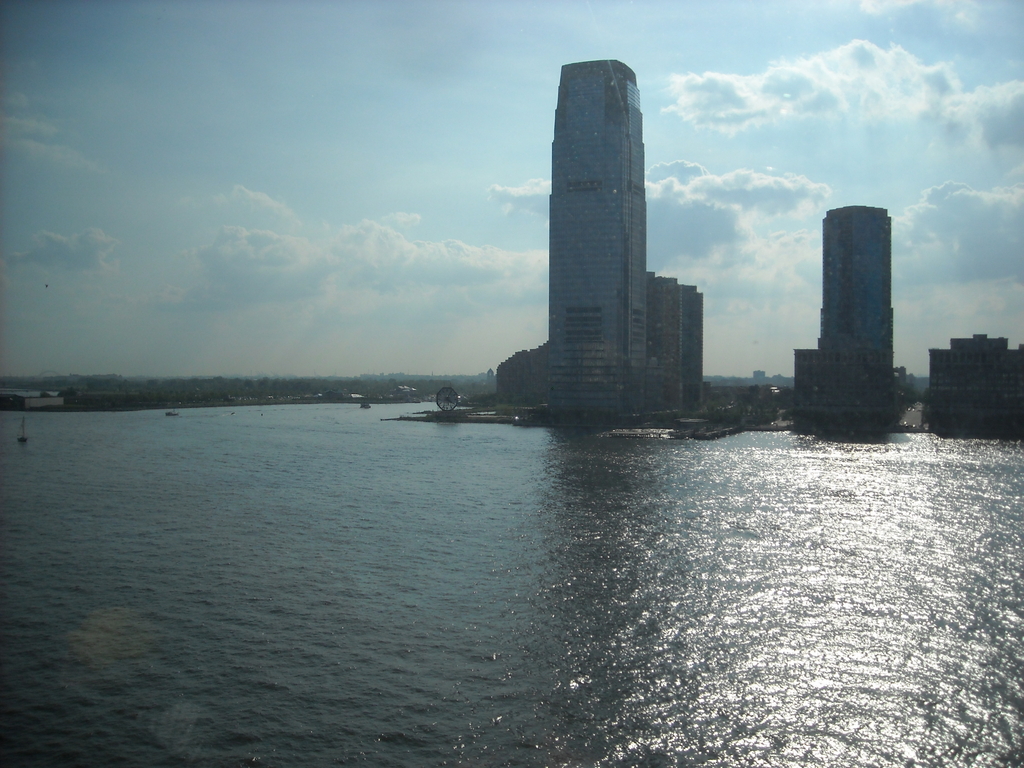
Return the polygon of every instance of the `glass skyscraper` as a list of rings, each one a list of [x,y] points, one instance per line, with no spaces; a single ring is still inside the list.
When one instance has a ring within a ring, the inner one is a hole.
[[[823,303],[821,313],[820,349],[869,349],[893,352],[893,310],[891,304],[891,221],[886,209],[863,206],[850,206],[828,211],[823,222]]]
[[[644,151],[639,93],[634,72],[619,61],[608,60],[567,64],[561,70],[552,153],[552,188],[550,200],[549,267],[549,407],[554,411],[596,411],[627,413],[643,410],[646,345],[646,204],[644,182]]]

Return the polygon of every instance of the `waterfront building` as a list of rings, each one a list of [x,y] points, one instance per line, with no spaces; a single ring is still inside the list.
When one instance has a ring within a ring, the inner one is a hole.
[[[970,338],[954,338],[950,340],[950,349],[930,349],[930,387],[927,419],[932,432],[943,436],[1024,438],[1024,343],[1016,349],[1009,349],[1007,338],[988,338],[986,334],[978,334]]]
[[[703,383],[703,296],[695,286],[680,285],[675,278],[657,276],[652,272],[647,272],[647,323],[646,334],[648,367],[647,398],[647,410],[678,410],[699,408],[702,399]]]
[[[536,348],[517,352],[498,366],[496,374],[496,390],[499,402],[506,404],[524,404],[533,405],[545,402],[548,391],[548,342]]]
[[[644,151],[639,93],[634,72],[622,62],[607,60],[563,65],[559,84],[552,151],[549,245],[549,406],[553,412],[588,412],[592,414],[625,414],[643,410],[646,360],[646,204],[644,182]]]
[[[1,390],[0,395],[0,410],[28,410],[40,408],[48,408],[64,405],[64,397],[55,392],[15,390]]]
[[[891,304],[891,220],[885,209],[862,206],[851,206],[828,211],[823,223],[823,299],[821,313],[821,332],[817,349],[795,350],[794,415],[797,429],[804,431],[885,431],[894,425],[898,416],[893,371],[893,312]]]

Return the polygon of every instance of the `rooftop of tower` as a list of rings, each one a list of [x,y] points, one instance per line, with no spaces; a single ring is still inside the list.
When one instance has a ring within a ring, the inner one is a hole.
[[[623,78],[635,85],[637,84],[636,76],[632,69],[620,61],[614,60],[597,60],[573,63],[563,65],[561,72],[562,79],[594,75],[605,75],[611,72],[614,76]]]
[[[834,214],[838,214],[843,212],[866,211],[881,212],[888,213],[886,208],[858,205],[853,205],[827,210],[827,215]]]

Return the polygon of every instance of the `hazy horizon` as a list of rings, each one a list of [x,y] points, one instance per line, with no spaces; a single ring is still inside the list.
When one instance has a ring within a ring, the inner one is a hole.
[[[367,370],[486,370],[547,339],[547,202],[557,84],[563,63],[616,58],[635,70],[640,91],[647,163],[648,269],[697,287],[705,295],[705,374],[722,376],[793,375],[793,349],[816,346],[821,302],[821,220],[828,209],[852,205],[885,207],[893,219],[894,364],[927,376],[928,349],[979,333],[1024,343],[1024,4],[959,0],[864,0],[809,7],[800,2],[623,3],[585,3],[34,3],[0,4],[3,77],[3,155],[0,170],[0,372],[9,377],[56,371],[162,378],[223,375],[224,370],[316,371],[317,376],[357,377]]]
[[[349,375],[321,374],[317,373],[300,374],[268,372],[240,373],[223,373],[158,376],[144,373],[136,374],[124,374],[112,372],[85,374],[75,372],[65,373],[49,370],[34,374],[15,374],[3,375],[3,379],[34,379],[79,377],[84,378],[94,378],[117,377],[130,380],[143,379],[169,380],[194,378],[199,379],[219,378],[230,379],[330,379],[351,380],[365,378],[381,379],[392,378],[439,380],[449,378],[476,378],[488,375],[486,371],[471,373],[418,373],[400,372],[372,373],[366,372]],[[704,374],[704,379],[753,379],[753,371],[746,374]],[[776,376],[793,378],[784,374],[765,372],[765,379],[769,380]],[[928,375],[914,373],[915,376],[925,377]]]

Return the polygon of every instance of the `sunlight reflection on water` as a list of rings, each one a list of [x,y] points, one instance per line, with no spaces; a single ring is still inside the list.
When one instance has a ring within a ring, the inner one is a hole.
[[[636,622],[625,620],[612,642],[594,632],[593,650],[606,674],[592,686],[622,689],[621,706],[607,713],[607,730],[598,749],[582,749],[597,764],[638,764],[661,757],[722,766],[750,762],[777,765],[958,765],[980,758],[982,764],[1012,764],[1021,746],[1021,506],[1020,449],[991,444],[941,442],[925,435],[866,445],[748,435],[718,444],[712,453],[694,457],[692,445],[677,446],[662,475],[644,479],[665,494],[651,506],[669,510],[668,520],[651,520],[659,536],[633,535],[619,551],[636,550],[634,592],[620,597],[622,618],[634,611]],[[574,466],[559,476],[571,488],[555,506],[584,518],[564,533],[578,541],[589,508],[607,510],[610,502],[600,487],[576,480]],[[593,658],[576,652],[565,656],[575,676],[593,681]],[[643,474],[643,463],[621,457],[601,469]],[[616,697],[603,689],[585,705],[598,709]],[[620,667],[636,672],[626,686],[614,680]],[[614,731],[625,723],[633,738],[617,738]]]

